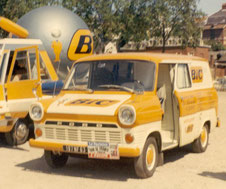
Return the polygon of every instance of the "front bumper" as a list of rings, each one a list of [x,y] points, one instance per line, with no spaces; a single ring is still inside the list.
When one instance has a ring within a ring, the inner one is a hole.
[[[65,145],[81,147],[87,147],[87,145],[85,145],[69,144],[53,142],[37,140],[38,139],[31,139],[30,138],[29,143],[31,147],[42,148],[45,150],[53,151],[58,152],[64,152],[63,147]],[[140,154],[140,150],[139,148],[135,148],[125,147],[119,145],[119,151],[120,157],[138,157]]]

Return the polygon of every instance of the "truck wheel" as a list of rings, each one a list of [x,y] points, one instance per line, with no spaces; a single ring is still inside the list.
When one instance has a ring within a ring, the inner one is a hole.
[[[49,151],[45,150],[44,153],[45,159],[48,165],[52,168],[59,168],[65,166],[65,163],[66,165],[68,159],[68,155],[67,155],[64,153],[60,154],[62,155],[56,154],[55,154],[51,151]]]
[[[140,156],[134,159],[134,166],[136,174],[138,177],[143,178],[151,177],[154,173],[158,163],[158,149],[156,141],[157,140],[153,137],[149,137],[146,142],[144,146],[144,148]]]
[[[16,145],[20,145],[25,143],[28,139],[29,133],[29,129],[26,123],[24,122],[26,121],[18,120],[15,124],[13,129],[11,129],[13,130],[7,133],[5,133],[5,136],[7,144],[12,145],[10,146]]]
[[[199,137],[200,138],[198,138],[193,142],[192,147],[193,152],[197,153],[201,153],[206,151],[208,145],[209,137],[209,130],[208,125],[205,124],[202,129],[202,131]]]

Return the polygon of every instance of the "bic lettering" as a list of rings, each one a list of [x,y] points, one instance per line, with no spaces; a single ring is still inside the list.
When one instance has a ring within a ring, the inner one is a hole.
[[[70,45],[68,49],[68,58],[71,60],[76,60],[83,57],[90,55],[93,53],[93,42],[92,35],[90,31],[86,29],[82,29],[77,31],[76,32],[72,38]]]
[[[194,83],[198,83],[203,81],[203,72],[202,68],[196,67],[195,67],[191,69],[191,72],[192,80]]]
[[[92,41],[92,40],[90,36],[88,35],[81,35],[80,38],[78,46],[75,52],[75,53],[80,54],[86,53],[86,54],[91,52],[92,50],[92,45],[91,47]],[[84,49],[86,46],[86,51],[84,51]]]
[[[192,80],[195,80],[196,77],[194,76],[196,75],[195,72],[194,68],[191,72],[192,76]]]
[[[79,99],[74,101],[73,101],[65,105],[83,105],[98,106],[106,106],[111,105],[119,101],[108,100],[92,99]]]

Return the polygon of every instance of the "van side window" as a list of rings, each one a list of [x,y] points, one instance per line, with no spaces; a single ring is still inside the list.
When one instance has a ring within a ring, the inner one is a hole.
[[[9,73],[12,62],[13,57],[14,53],[14,51],[10,51],[10,53],[8,61],[6,73],[5,80],[4,82],[6,83],[8,78]]]
[[[30,63],[31,75],[31,79],[33,80],[37,80],[38,78],[37,66],[36,53],[34,52],[29,52],[28,54]]]
[[[17,53],[17,57],[16,58],[14,67],[11,79],[11,81],[16,81],[25,80],[29,79],[29,74],[28,70],[29,72],[27,52],[25,51],[21,51]]]
[[[180,89],[189,88],[191,87],[191,83],[189,71],[188,66],[187,64],[179,64],[177,68],[177,87]]]
[[[51,79],[45,64],[41,56],[39,56],[40,64],[40,69],[41,79],[44,80],[50,80]]]

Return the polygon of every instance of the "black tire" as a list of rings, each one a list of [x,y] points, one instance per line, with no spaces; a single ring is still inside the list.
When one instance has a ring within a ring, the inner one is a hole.
[[[29,135],[29,128],[27,124],[24,120],[18,120],[14,125],[13,129],[10,132],[6,133],[5,132],[5,137],[7,144],[12,146],[16,145],[20,145],[25,143],[28,139]]]
[[[197,153],[201,153],[206,151],[208,145],[209,137],[209,128],[207,124],[205,124],[202,129],[202,131],[199,137],[199,138],[196,139],[192,144],[192,148],[193,152]]]
[[[44,152],[44,156],[47,164],[52,168],[60,168],[66,165],[68,159],[68,155],[64,153],[60,154],[62,155],[56,154],[55,154],[51,151],[49,151],[45,150]]]
[[[140,156],[134,159],[134,166],[136,174],[139,178],[145,178],[150,177],[153,175],[158,164],[158,149],[156,139],[153,137],[149,137],[146,142],[144,146],[143,150]]]

